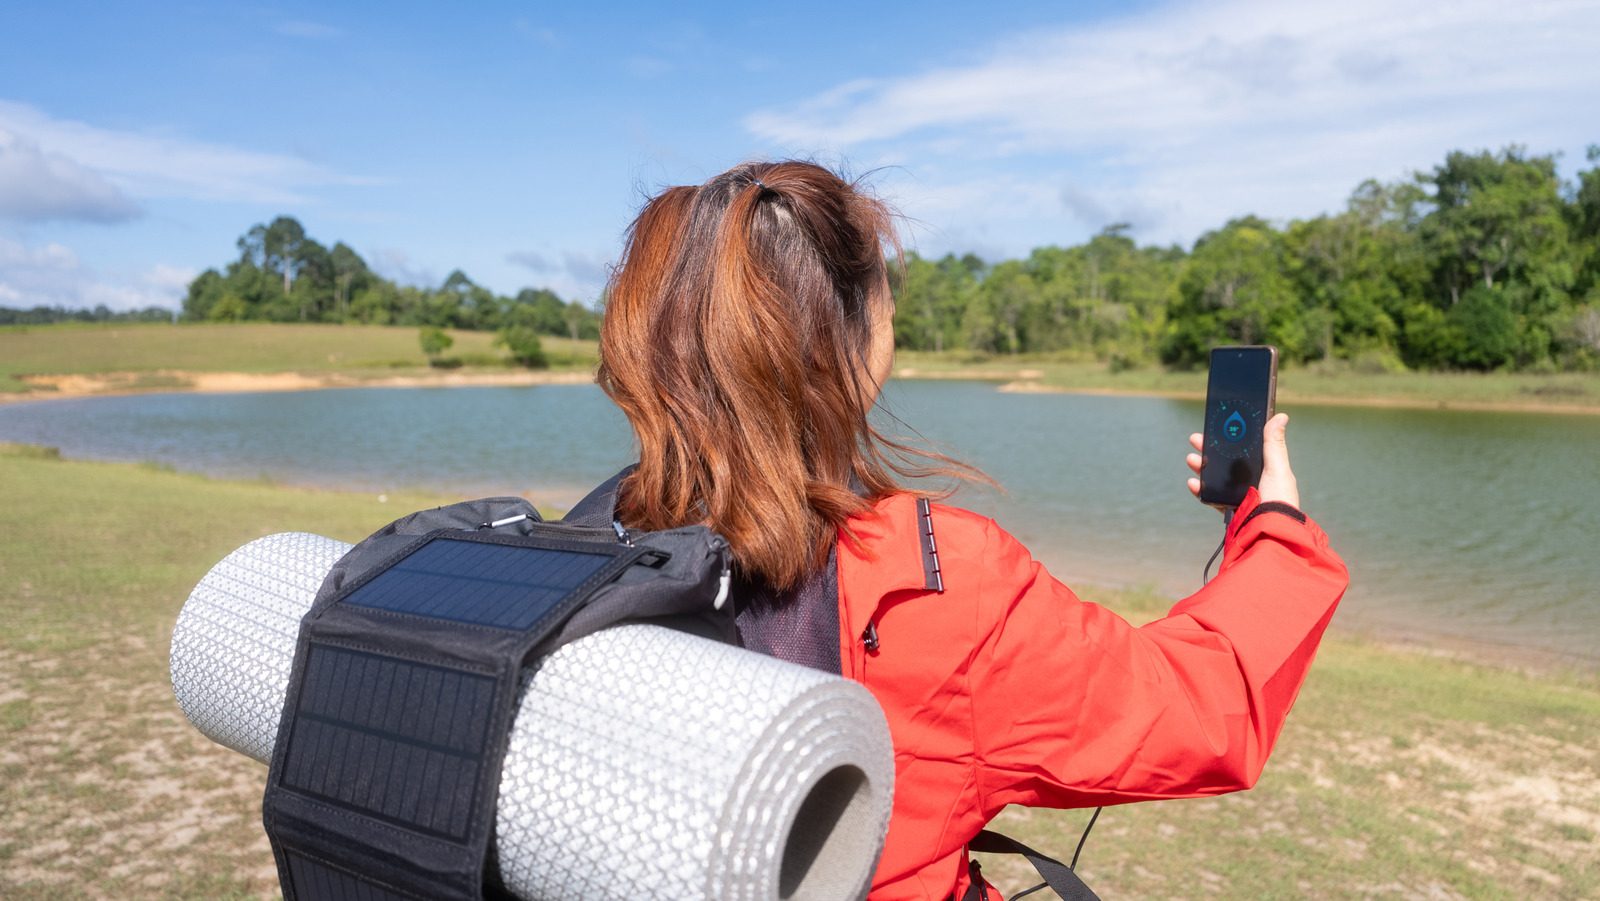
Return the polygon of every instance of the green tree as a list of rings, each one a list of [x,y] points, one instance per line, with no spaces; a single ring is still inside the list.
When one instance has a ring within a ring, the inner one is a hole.
[[[549,365],[538,334],[532,327],[521,325],[514,325],[501,330],[496,337],[495,345],[505,347],[515,362],[529,368],[544,368]]]
[[[1286,265],[1300,297],[1312,358],[1375,356],[1392,361],[1408,297],[1419,296],[1427,275],[1415,230],[1417,206],[1424,196],[1414,184],[1383,185],[1368,179],[1352,193],[1344,213],[1291,223],[1285,234]]]
[[[1433,190],[1434,210],[1421,223],[1435,250],[1442,284],[1451,293],[1450,304],[1454,305],[1470,282],[1479,282],[1488,288],[1533,268],[1550,265],[1565,252],[1567,234],[1553,156],[1527,157],[1521,148],[1513,146],[1497,154],[1453,152],[1433,172],[1418,179]]]
[[[1572,240],[1576,243],[1580,260],[1579,278],[1573,293],[1590,304],[1600,303],[1600,165],[1578,174],[1578,180],[1567,208]],[[1591,163],[1600,162],[1600,144],[1588,146],[1586,159]]]
[[[982,312],[969,323],[969,348],[989,350],[1002,348],[1014,356],[1022,351],[1027,334],[1023,324],[1039,302],[1039,293],[1034,281],[1021,261],[1009,260],[993,267],[978,288],[970,309]]]
[[[1223,229],[1206,234],[1198,241],[1180,281],[1178,295],[1168,313],[1168,332],[1161,346],[1162,361],[1181,366],[1193,366],[1205,360],[1210,348],[1221,344],[1275,344],[1286,361],[1302,361],[1310,350],[1296,294],[1283,266],[1283,235],[1262,220],[1252,216],[1230,222]]]
[[[297,310],[299,321],[321,320],[324,313],[333,309],[334,286],[333,265],[330,252],[319,243],[306,237],[298,246],[295,270],[299,276],[286,296],[293,302],[285,305],[285,309]]]
[[[567,315],[566,306],[555,293],[547,289],[525,288],[518,293],[511,303],[507,315],[507,322],[512,325],[524,326],[544,334],[558,335],[567,332]]]
[[[1516,322],[1517,344],[1516,361],[1524,364],[1546,359],[1554,348],[1554,336],[1571,304],[1570,294],[1577,280],[1577,261],[1570,242],[1568,212],[1564,205],[1553,156],[1528,156],[1522,148],[1512,146],[1497,154],[1453,152],[1432,173],[1418,177],[1421,185],[1431,189],[1433,209],[1420,221],[1421,235],[1432,255],[1438,304],[1448,310],[1462,302],[1464,293],[1473,285],[1500,292],[1494,306],[1503,302]],[[1453,364],[1481,368],[1484,354],[1466,350]],[[1465,319],[1476,326],[1500,321],[1498,315],[1486,319],[1474,312]],[[1475,346],[1471,335],[1463,348]],[[1489,341],[1497,348],[1498,336]]]
[[[579,340],[585,329],[594,318],[594,313],[578,301],[574,300],[567,304],[563,311],[563,318],[571,338],[575,342]]]
[[[429,358],[431,363],[436,363],[442,353],[452,347],[454,342],[454,338],[440,328],[433,326],[423,326],[419,331],[419,343],[422,351]]]
[[[896,297],[895,329],[897,346],[920,350],[942,351],[957,344],[969,306],[975,294],[977,285],[987,270],[987,265],[972,253],[959,257],[949,254],[937,261],[926,260],[913,252],[907,252],[903,267],[892,282]]]
[[[249,308],[237,295],[230,293],[224,293],[215,304],[210,307],[205,318],[212,322],[238,322],[245,321],[249,314]]]
[[[182,319],[189,321],[205,321],[209,318],[211,309],[227,291],[227,283],[223,276],[214,269],[207,269],[189,283],[185,299],[182,304]]]
[[[342,321],[351,317],[350,307],[353,300],[353,292],[366,289],[373,280],[371,273],[364,260],[341,240],[330,250],[328,263],[333,281],[334,295],[333,299],[338,319]]]
[[[294,217],[278,216],[272,223],[253,226],[237,243],[242,259],[248,259],[258,268],[281,275],[284,295],[290,294],[293,280],[302,262],[301,253],[306,237],[303,226]]]
[[[1506,292],[1494,287],[1475,284],[1447,315],[1448,322],[1456,331],[1453,363],[1464,368],[1490,370],[1512,363],[1519,349],[1519,333],[1517,317],[1513,314]]]

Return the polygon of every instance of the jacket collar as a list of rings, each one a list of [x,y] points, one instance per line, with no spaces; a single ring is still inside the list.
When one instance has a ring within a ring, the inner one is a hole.
[[[883,598],[893,592],[904,590],[926,591],[926,574],[923,567],[916,498],[909,494],[895,494],[879,501],[870,513],[853,517],[848,524],[855,535],[855,541],[841,533],[838,545],[840,583],[845,607],[851,623],[863,625],[871,620]]]

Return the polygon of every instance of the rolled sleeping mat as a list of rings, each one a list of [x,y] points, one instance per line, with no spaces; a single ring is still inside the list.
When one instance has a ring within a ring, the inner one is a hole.
[[[707,901],[830,901],[865,898],[884,840],[892,804],[893,756],[886,720],[869,692],[850,680],[661,627],[622,624],[573,641],[524,670],[522,693],[501,775],[490,867],[507,890],[525,901],[565,898],[700,899]],[[178,617],[171,648],[171,674],[177,701],[190,722],[209,738],[266,764],[271,759],[301,624],[328,570],[353,546],[308,533],[283,533],[253,541],[222,560],[198,584]]]

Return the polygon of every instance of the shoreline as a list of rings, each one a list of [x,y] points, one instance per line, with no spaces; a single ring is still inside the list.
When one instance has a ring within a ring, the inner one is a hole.
[[[154,371],[20,376],[28,384],[49,387],[16,393],[0,393],[0,405],[77,398],[172,393],[235,393],[286,392],[351,388],[475,387],[516,387],[555,384],[592,384],[593,372],[585,370],[482,372],[443,371],[418,374],[362,377],[338,373],[193,371],[164,369]],[[1204,391],[1191,391],[1047,385],[1041,382],[1043,370],[1012,370],[930,371],[906,366],[893,371],[895,379],[999,382],[996,392],[1022,394],[1062,394],[1110,397],[1141,397],[1174,400],[1204,401]],[[1581,415],[1600,415],[1600,405],[1555,404],[1535,402],[1455,401],[1400,397],[1307,395],[1290,390],[1279,392],[1280,401],[1289,405]]]
[[[219,394],[224,393],[269,393],[352,388],[473,387],[517,387],[550,384],[592,384],[593,372],[576,370],[543,371],[475,372],[446,371],[419,375],[400,375],[365,378],[334,373],[305,374],[298,372],[260,373],[159,370],[152,372],[125,372],[26,376],[20,379],[28,384],[50,386],[43,390],[0,394],[0,404],[94,397],[173,393]]]
[[[1473,412],[1549,413],[1573,415],[1600,415],[1600,405],[1589,406],[1477,401],[1433,401],[1413,398],[1349,397],[1322,395],[1300,395],[1292,391],[1279,390],[1278,399],[1285,404],[1311,406],[1332,406],[1401,409],[1451,410]],[[1078,388],[1047,385],[1038,382],[1017,380],[1004,383],[995,389],[1001,393],[1038,394],[1064,394],[1098,396],[1143,397],[1204,402],[1205,392],[1094,388],[1084,387]],[[909,378],[941,378],[948,377],[918,374]]]

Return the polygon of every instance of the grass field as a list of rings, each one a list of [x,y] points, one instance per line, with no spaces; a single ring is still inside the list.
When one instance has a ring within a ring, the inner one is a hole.
[[[1429,406],[1443,405],[1560,408],[1600,411],[1600,375],[1585,373],[1497,373],[1433,372],[1371,373],[1347,367],[1287,367],[1279,372],[1279,405],[1298,403],[1383,403]],[[1023,356],[974,359],[964,355],[901,352],[896,357],[897,371],[911,370],[919,377],[979,377],[1057,389],[1204,396],[1206,371],[1174,372],[1155,365],[1115,372],[1104,363],[1060,362]]]
[[[248,324],[70,324],[34,327],[0,327],[0,391],[27,391],[36,387],[17,378],[26,375],[89,374],[131,374],[127,387],[136,390],[184,388],[182,376],[169,373],[208,372],[335,374],[361,380],[431,370],[413,327],[252,323]],[[454,344],[444,356],[461,360],[466,370],[505,369],[504,351],[493,347],[494,333],[452,330]],[[544,336],[540,339],[553,368],[589,368],[597,358],[596,342]]]
[[[0,801],[0,896],[11,901],[42,899],[276,897],[275,876],[258,815],[265,768],[209,742],[188,726],[173,701],[166,668],[171,626],[190,588],[212,564],[242,543],[272,532],[303,529],[353,541],[404,512],[452,499],[433,496],[322,493],[253,482],[214,481],[153,467],[64,461],[43,448],[0,445]],[[1104,898],[1563,899],[1600,898],[1600,693],[1591,676],[1536,677],[1340,639],[1327,641],[1261,785],[1249,792],[1217,799],[1137,805],[1107,810],[1089,841],[1081,871]],[[1088,812],[1010,811],[995,826],[1043,850],[1069,855]],[[1085,590],[1085,595],[1140,621],[1158,615],[1170,600],[1137,591]],[[1032,883],[1018,860],[986,862],[991,877],[1010,892]]]

